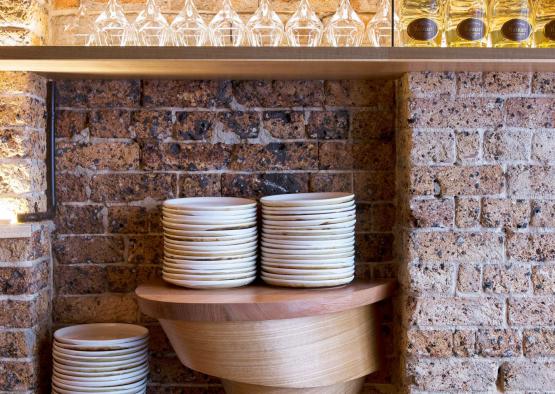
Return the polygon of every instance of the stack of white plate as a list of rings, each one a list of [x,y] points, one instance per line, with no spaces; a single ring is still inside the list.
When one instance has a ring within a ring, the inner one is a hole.
[[[62,394],[82,393],[87,392],[128,394],[145,393],[146,389],[148,372],[148,330],[143,327],[129,324],[103,323],[101,324],[89,324],[73,326],[60,329],[54,333],[53,356],[52,392]]]
[[[199,197],[168,200],[163,203],[164,248],[163,277],[165,281],[176,285],[193,288],[226,288],[242,286],[251,283],[256,277],[257,243],[257,205],[254,200],[226,197]]]
[[[342,285],[351,282],[354,278],[354,242],[355,210],[354,195],[346,193],[300,193],[265,197],[261,199],[263,216],[262,253],[262,278],[267,284],[292,287],[321,287]]]

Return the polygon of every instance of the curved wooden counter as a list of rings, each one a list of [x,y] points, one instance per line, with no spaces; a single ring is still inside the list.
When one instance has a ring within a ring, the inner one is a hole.
[[[261,284],[231,289],[209,290],[198,290],[182,288],[168,284],[160,280],[155,282],[139,286],[136,290],[140,308],[142,312],[157,319],[199,321],[257,321],[286,319],[335,313],[379,302],[393,295],[397,286],[395,280],[357,281],[345,286],[321,289],[300,289],[273,287]]]

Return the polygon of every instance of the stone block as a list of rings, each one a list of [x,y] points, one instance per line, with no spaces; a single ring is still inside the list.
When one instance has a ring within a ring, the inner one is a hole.
[[[427,298],[417,298],[414,311],[410,321],[423,327],[428,326],[442,325],[475,326],[496,326],[501,325],[504,319],[503,313],[504,307],[504,303],[499,299],[490,297],[470,298],[449,297],[439,296]]]
[[[138,144],[131,142],[102,142],[100,143],[79,145],[71,143],[59,143],[56,148],[56,152],[57,160],[56,167],[58,171],[72,171],[80,167],[92,170],[122,170],[137,169],[139,165],[139,158],[140,150]]]
[[[455,213],[455,205],[453,199],[428,199],[424,200],[410,200],[410,221],[413,226],[425,228],[430,227],[451,227],[453,224]]]
[[[445,357],[452,356],[453,348],[453,330],[408,330],[408,355],[415,357]]]
[[[319,142],[318,147],[318,152],[319,170],[349,170],[353,168],[353,146],[351,142],[339,141],[326,141],[324,142]]]
[[[532,261],[539,262],[555,260],[555,233],[512,233],[508,234],[506,248],[507,255],[511,261]]]
[[[555,329],[549,328],[536,328],[534,329],[524,330],[523,335],[523,349],[525,357],[551,357],[555,356]]]
[[[532,287],[535,294],[550,295],[555,295],[555,265],[551,264],[541,264],[543,265],[532,266],[532,274],[531,278],[532,282]]]
[[[323,105],[324,98],[323,81],[276,81],[232,81],[232,87],[233,95],[237,103],[247,108],[269,108],[312,107],[319,107]]]
[[[339,139],[345,139],[349,138],[350,120],[349,112],[344,110],[340,110],[338,111],[325,111],[311,112],[307,122],[307,133],[309,138],[325,140],[330,139],[334,140]]]
[[[455,160],[455,134],[451,131],[417,131],[413,134],[412,138],[411,161],[416,164],[423,165],[427,164],[448,163],[453,163]]]
[[[136,322],[138,314],[138,308],[135,300],[132,294],[119,295],[106,293],[101,295],[84,295],[79,297],[73,296],[59,296],[54,299],[53,320],[60,324],[73,324],[99,322],[123,322],[132,323]]]
[[[554,380],[555,382],[555,363],[551,361],[518,360],[504,363],[501,367],[501,380],[504,389],[509,391],[520,390],[537,390],[543,393],[547,388],[551,388]]]
[[[176,189],[177,180],[175,175],[171,174],[128,174],[122,173],[120,174],[102,174],[94,175],[91,180],[91,200],[97,202],[123,202],[142,201],[146,199],[162,200],[175,198],[177,194]]]
[[[259,144],[242,144],[234,145],[232,149],[229,168],[238,171],[264,171],[287,170],[312,170],[317,168],[318,158],[318,147],[315,143],[297,142],[291,143],[270,143],[265,145]]]
[[[52,248],[58,264],[73,264],[96,263],[100,264],[124,262],[124,242],[123,238],[111,236],[58,236],[54,240]]]
[[[531,142],[532,134],[530,130],[517,130],[517,131],[502,129],[496,129],[492,131],[486,131],[484,134],[484,158],[489,161],[524,161],[529,159],[531,155]]]
[[[258,198],[269,195],[279,194],[308,192],[309,175],[301,173],[266,173],[262,174],[222,174],[222,195],[227,196],[240,197]]]
[[[532,140],[532,160],[548,163],[551,163],[555,161],[555,132],[551,130],[539,130],[534,133]]]
[[[409,281],[407,290],[414,294],[440,294],[447,295],[452,293],[454,288],[455,268],[454,263],[434,262],[429,263],[425,262],[414,262],[409,263],[408,270]]]
[[[473,198],[455,197],[455,223],[457,227],[462,228],[470,228],[479,226],[480,222],[481,207],[480,198]]]
[[[58,207],[55,219],[56,229],[59,234],[98,234],[104,232],[104,209],[99,206],[78,206],[62,205]]]
[[[456,156],[459,161],[470,161],[479,159],[481,154],[481,135],[479,131],[460,131],[455,133],[456,139]]]
[[[530,287],[530,283],[531,271],[529,266],[519,265],[496,265],[485,265],[483,269],[483,290],[487,293],[499,293],[503,294],[507,293],[511,294],[518,293],[527,293]]]
[[[521,347],[522,339],[520,334],[518,331],[510,329],[479,329],[477,332],[477,344],[478,354],[485,357],[515,357],[520,355],[522,350]]]
[[[480,291],[481,287],[482,267],[478,264],[460,264],[457,277],[457,291],[464,293],[476,293]]]
[[[516,228],[520,229],[528,227],[530,216],[530,203],[525,200],[519,200],[499,198],[483,198],[482,203],[481,224],[485,227],[497,227]]]
[[[518,326],[551,326],[555,324],[555,299],[551,297],[527,297],[525,298],[517,298],[509,299],[508,304],[508,320],[511,325]]]
[[[101,293],[107,291],[107,281],[106,270],[104,266],[93,264],[88,264],[84,265],[59,265],[56,269],[56,274],[54,278],[57,295],[76,294],[90,294]]]
[[[519,98],[510,98],[506,100],[504,108],[505,118],[505,125],[511,127],[534,128],[552,128],[555,124],[555,111],[554,106],[555,102],[553,98]]]
[[[131,112],[126,110],[98,110],[90,113],[89,129],[91,137],[104,138],[128,138],[132,137],[130,128],[131,116]]]
[[[307,137],[305,129],[305,122],[304,113],[301,111],[266,111],[262,113],[262,126],[273,138],[280,139],[302,139]]]
[[[191,197],[214,196],[220,196],[222,189],[221,174],[180,174],[178,180],[179,197]]]
[[[164,140],[172,135],[174,124],[172,118],[172,112],[168,111],[138,110],[140,111],[133,111],[130,116],[130,129],[138,139],[145,139]]]
[[[57,87],[57,102],[60,107],[89,108],[95,108],[132,107],[139,106],[141,85],[139,81],[133,80],[63,80],[58,82]],[[169,93],[167,90],[161,90],[165,93]]]
[[[147,233],[149,224],[147,210],[145,207],[135,206],[113,206],[108,208],[108,232],[112,233],[129,234],[138,234]]]
[[[512,72],[485,72],[483,75],[483,81],[485,92],[498,95],[507,94],[520,94],[525,95],[530,93],[531,85],[532,73]]]
[[[509,166],[507,170],[508,186],[508,193],[517,198],[527,198],[525,197],[539,198],[552,196],[555,192],[555,166],[541,165],[516,165],[514,166]]]

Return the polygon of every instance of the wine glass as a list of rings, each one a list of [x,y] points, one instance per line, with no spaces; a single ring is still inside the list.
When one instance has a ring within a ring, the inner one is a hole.
[[[140,44],[144,46],[164,46],[166,43],[171,42],[171,32],[170,27],[166,19],[157,5],[155,0],[147,0],[145,8],[137,17],[134,23],[134,29],[136,30]]]
[[[106,10],[98,16],[94,24],[95,28],[91,41],[96,45],[113,46],[138,45],[137,34],[127,19],[121,6],[117,0],[109,0]]]
[[[223,7],[213,18],[209,25],[210,39],[213,46],[241,46],[246,38],[246,29],[245,25],[238,14],[236,13],[231,4],[230,0],[223,0]]]
[[[171,28],[173,35],[174,45],[179,46],[205,46],[209,37],[209,31],[207,26],[195,7],[193,0],[185,0],[185,4],[183,9],[176,17],[172,23]]]
[[[311,6],[308,0],[301,0],[299,7],[291,18],[287,23],[286,28],[287,37],[290,45],[296,47],[305,46],[314,47],[318,46],[321,40],[323,31],[323,25],[322,23]]]
[[[340,4],[335,14],[331,17],[326,26],[325,33],[328,43],[334,47],[357,47],[361,45],[363,39],[365,27],[364,24],[352,7],[349,0],[341,0]]]
[[[87,18],[88,14],[88,2],[83,0],[78,8],[76,18],[73,18],[72,21],[64,26],[64,34],[69,37],[69,45],[80,46],[90,45],[91,32],[93,31],[94,27],[91,19]]]
[[[400,43],[400,36],[398,28],[399,24],[399,19],[397,14],[395,12],[394,19],[395,26],[393,39],[394,41],[392,44],[392,28],[391,26],[392,20],[391,16],[392,12],[392,0],[382,0],[376,13],[372,19],[368,22],[366,33],[368,37],[370,44],[375,47],[390,47],[393,43],[397,44]]]
[[[281,20],[275,11],[273,11],[268,0],[261,0],[260,6],[247,23],[247,33],[251,46],[279,46],[284,38],[284,26]]]

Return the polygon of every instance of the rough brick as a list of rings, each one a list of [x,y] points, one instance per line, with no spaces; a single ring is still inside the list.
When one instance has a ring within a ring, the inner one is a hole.
[[[555,233],[512,233],[508,235],[506,248],[508,257],[512,260],[519,261],[546,261],[555,260]]]
[[[75,206],[63,205],[58,207],[58,210],[55,218],[56,228],[59,233],[64,234],[95,234],[104,232],[104,225],[103,223],[104,211],[102,207],[94,206]]]
[[[100,110],[98,111],[93,111],[90,115],[89,131],[92,137],[107,138],[127,138],[131,137],[130,130],[130,112],[125,110]]]
[[[357,220],[356,227],[356,231],[391,231],[395,223],[396,210],[394,203],[383,203],[371,204],[359,203],[356,207]]]
[[[431,263],[423,262],[414,262],[409,264],[408,271],[409,278],[408,291],[415,294],[433,294],[433,293],[446,295],[452,292],[455,268],[452,263],[436,262]]]
[[[458,160],[463,161],[477,160],[480,156],[481,140],[481,134],[477,131],[463,131],[461,132],[456,132],[456,156]]]
[[[35,389],[37,386],[39,377],[37,372],[38,366],[31,361],[21,361],[11,360],[9,361],[3,361],[0,365],[0,390],[7,392],[18,392]]]
[[[524,228],[528,227],[530,215],[530,205],[528,201],[522,200],[484,198],[482,202],[481,224],[486,227],[499,227],[520,228]]]
[[[33,98],[21,96],[14,96],[12,97],[4,97],[0,98],[0,123],[3,127],[18,126],[27,126],[35,128],[44,128],[46,118],[44,104]]]
[[[555,93],[555,73],[550,73],[544,72],[546,73],[534,73],[532,79],[532,93],[537,94],[551,94]]]
[[[318,143],[318,153],[319,169],[324,170],[348,170],[353,168],[353,153],[352,155],[353,146],[350,142],[338,141],[327,141]]]
[[[146,207],[132,206],[115,206],[108,208],[108,231],[111,233],[132,233],[130,234],[144,233],[148,232],[148,216]]]
[[[555,161],[555,133],[551,130],[541,130],[534,133],[532,140],[532,159],[535,160],[548,163]]]
[[[411,235],[410,244],[410,248],[411,256],[421,261],[434,262],[446,262],[450,261],[467,262],[486,262],[501,261],[503,254],[503,237],[498,234],[474,232],[470,233],[464,232],[419,232]]]
[[[517,361],[504,363],[501,367],[501,377],[504,390],[538,390],[543,393],[547,388],[551,388],[554,380],[555,382],[555,363],[551,361],[542,361],[521,360]]]
[[[555,299],[546,297],[535,297],[533,298],[518,298],[510,299],[508,305],[508,320],[511,325],[540,326],[555,325]]]
[[[457,84],[457,91],[459,95],[476,94],[481,94],[483,87],[483,74],[480,72],[456,72]]]
[[[357,200],[364,201],[392,200],[395,195],[395,176],[394,172],[388,171],[373,171],[371,172],[356,172],[354,175],[354,189]]]
[[[482,195],[499,194],[504,188],[505,182],[502,167],[495,165],[485,165],[483,166],[459,166],[425,167],[416,167],[411,173],[411,186],[410,190],[412,194],[419,195],[454,196],[473,195]]]
[[[35,293],[49,285],[49,273],[48,262],[44,260],[27,267],[0,267],[0,294],[5,295],[9,295],[30,294]]]
[[[484,159],[492,161],[509,161],[528,160],[531,154],[531,141],[532,135],[530,130],[522,130],[514,131],[502,129],[495,129],[497,130],[484,132]]]
[[[353,193],[353,176],[349,173],[311,173],[309,181],[309,192],[323,192],[327,191],[346,192]]]
[[[357,234],[355,238],[356,242],[355,255],[357,261],[364,262],[376,262],[391,261],[393,258],[393,241],[394,239],[392,234],[384,233],[376,233],[372,234]]]
[[[455,223],[457,227],[462,228],[469,228],[476,227],[479,225],[481,209],[480,198],[465,198],[455,197]]]
[[[529,266],[511,265],[485,265],[483,271],[483,289],[485,292],[502,293],[525,293],[529,290],[531,273]]]
[[[232,84],[233,95],[239,104],[243,105],[250,108],[255,107],[298,107],[309,106],[307,107],[322,106],[324,98],[323,85],[322,81],[233,81]]]
[[[459,359],[429,360],[424,359],[411,362],[409,366],[409,373],[414,383],[414,388],[431,391],[484,391],[495,390],[495,385],[497,377],[497,365],[496,361]]]
[[[34,229],[30,238],[4,238],[0,239],[0,262],[16,262],[34,260],[49,255],[50,245],[50,239],[47,227],[40,229]]]
[[[452,72],[417,72],[415,73],[410,73],[406,75],[406,81],[407,89],[410,90],[410,95],[416,97],[427,97],[431,96],[435,97],[442,96],[450,96],[455,94],[456,88],[456,74]]]
[[[350,125],[349,114],[347,111],[342,110],[340,111],[332,111],[312,112],[308,118],[307,131],[309,138],[326,139],[347,139],[349,136],[349,129]]]
[[[54,301],[53,319],[57,322],[63,324],[72,324],[98,322],[135,322],[137,318],[138,310],[136,302],[132,295],[128,295],[102,294],[104,295],[84,296],[79,297],[71,296],[59,296]]]
[[[453,351],[455,356],[462,357],[469,357],[475,355],[476,341],[476,333],[472,330],[455,330],[453,337]]]
[[[129,237],[129,243],[128,262],[135,264],[161,264],[163,253],[163,237],[159,235],[148,235],[144,236],[133,236]]]
[[[438,131],[416,131],[412,137],[411,161],[416,164],[454,163],[455,159],[455,134],[451,131],[442,132]]]
[[[308,174],[292,173],[294,174],[284,173],[267,173],[263,174],[222,174],[222,195],[226,196],[259,197],[276,194],[295,193],[308,192]]]
[[[530,91],[532,73],[508,72],[485,72],[483,75],[483,81],[485,92],[497,94],[528,94]]]
[[[551,166],[531,165],[518,165],[514,166],[510,166],[507,171],[508,183],[508,190],[511,195],[515,197],[528,197],[539,198],[552,196],[555,192],[555,167]]]
[[[177,170],[198,171],[215,170],[224,168],[229,164],[230,158],[230,147],[223,144],[197,143],[199,144],[181,143],[166,143],[160,144],[148,142],[141,146],[141,163],[145,170]]]
[[[358,170],[374,170],[378,171],[383,170],[393,170],[395,166],[395,161],[391,159],[395,157],[395,143],[391,141],[375,140],[369,140],[366,142],[357,142],[352,145],[353,163],[354,168]]]
[[[511,98],[506,100],[504,108],[505,116],[505,124],[510,127],[526,127],[531,128],[535,127],[552,128],[555,124],[555,101],[551,98]]]
[[[482,269],[480,265],[476,264],[464,264],[460,265],[457,277],[457,291],[465,293],[475,293],[481,290],[481,279]]]
[[[117,80],[112,81],[104,80],[62,80],[57,85],[57,102],[59,106],[64,107],[89,108],[92,107],[132,107],[139,104],[140,96],[140,82],[129,80],[125,81]]]
[[[318,147],[315,143],[296,142],[292,143],[271,143],[266,145],[256,144],[242,144],[234,145],[232,151],[229,168],[233,170],[265,171],[280,170],[308,170],[317,168],[317,163]]]
[[[83,174],[73,174],[65,173],[56,177],[56,192],[58,200],[62,202],[82,202],[88,199],[87,195],[89,187],[89,177]]]
[[[179,192],[179,197],[186,197],[219,196],[221,195],[221,174],[180,174],[178,182]]]
[[[79,167],[94,170],[125,170],[138,168],[139,162],[139,147],[136,143],[120,142],[109,142],[103,143],[80,145],[66,143],[58,144],[56,151],[57,161],[56,167],[59,171],[70,170],[74,170]]]
[[[101,293],[107,290],[106,283],[106,271],[103,266],[89,264],[85,265],[61,265],[57,267],[55,277],[54,277],[57,294],[88,294]]]
[[[532,286],[534,293],[539,294],[555,294],[555,266],[551,265],[543,264],[544,265],[532,266]]]
[[[521,344],[522,340],[519,332],[511,329],[478,329],[476,345],[477,343],[478,354],[487,357],[514,357],[520,355],[521,351]]]
[[[262,116],[262,125],[269,133],[273,137],[279,139],[301,139],[306,137],[304,114],[300,111],[265,111]]]
[[[455,213],[455,208],[453,199],[427,199],[425,200],[412,200],[410,203],[410,223],[416,227],[452,227]]]
[[[176,179],[175,175],[169,174],[130,174],[122,173],[120,174],[101,174],[93,176],[91,182],[91,200],[98,202],[122,202],[141,201],[146,199],[163,200],[176,197]]]
[[[555,329],[543,328],[534,328],[536,329],[525,330],[523,333],[523,346],[524,354],[528,357],[548,356],[549,357],[555,356]]]
[[[1,331],[0,334],[0,356],[4,358],[23,358],[32,356],[32,354],[36,349],[36,332],[32,329],[25,329],[27,330]]]
[[[45,160],[45,133],[42,131],[29,131],[13,128],[15,129],[0,129],[0,154],[2,158],[33,158],[41,160]]]
[[[107,236],[57,236],[53,243],[53,251],[59,265],[60,264],[99,263],[111,263],[122,262],[124,258],[123,254],[124,248],[124,243],[122,238]]]
[[[326,105],[339,106],[367,106],[371,107],[379,103],[384,109],[388,109],[392,107],[394,102],[394,81],[384,80],[369,80],[365,81],[359,80],[344,80],[340,81],[324,81],[325,99]]]
[[[393,111],[379,110],[359,110],[355,111],[351,111],[352,122],[351,123],[351,135],[354,141],[363,140],[376,139],[389,141],[393,139],[395,134],[394,117]]]
[[[434,357],[446,357],[452,355],[453,347],[453,332],[444,330],[408,330],[408,354],[412,356],[423,357],[429,356]]]
[[[482,298],[463,298],[443,297],[422,298],[417,299],[414,312],[412,318],[413,322],[422,326],[445,325],[474,326],[493,326],[500,325],[503,321],[503,303],[500,299],[486,297]]]
[[[134,134],[136,138],[143,139],[157,139],[162,140],[171,136],[173,129],[172,113],[169,111],[161,111],[141,110],[132,112],[130,116],[130,129]]]
[[[73,137],[82,134],[84,130],[88,127],[88,113],[84,111],[62,110],[58,110],[56,113],[56,137]]]
[[[179,140],[206,140],[212,138],[216,122],[216,117],[214,113],[208,112],[176,112],[176,121],[173,126],[173,137]],[[250,120],[248,115],[241,116],[231,112],[220,113],[219,119],[224,123],[226,131],[232,129],[239,132],[245,132],[246,135],[253,130],[250,129],[251,125],[244,124]],[[255,128],[256,135],[259,128]],[[242,129],[243,125],[246,129]]]

